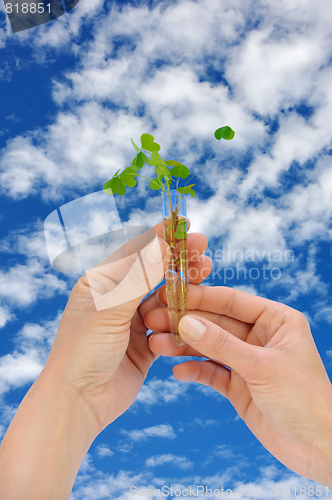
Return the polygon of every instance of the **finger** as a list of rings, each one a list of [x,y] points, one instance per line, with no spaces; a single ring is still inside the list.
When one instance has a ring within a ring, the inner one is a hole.
[[[213,264],[211,258],[205,255],[201,255],[198,259],[193,262],[189,263],[188,268],[188,278],[190,283],[198,285],[204,281],[211,273]]]
[[[246,340],[247,337],[253,326],[251,325],[227,316],[212,312],[194,309],[193,306],[197,301],[197,294],[200,294],[200,288],[205,288],[194,285],[189,285],[189,314],[193,314],[206,319],[212,322],[231,333],[242,340]],[[158,291],[155,299],[151,295],[151,303],[147,303],[141,312],[141,316],[145,324],[148,328],[157,332],[170,332],[170,324],[166,298],[165,287],[161,287]],[[150,297],[145,301],[145,303],[149,301]]]
[[[162,221],[152,228],[123,245],[115,252],[97,266],[89,271],[84,279],[88,278],[88,286],[103,294],[111,290],[127,275],[134,264],[141,251],[152,242],[156,235],[161,239],[163,236],[163,228]],[[194,252],[193,244],[203,253],[207,247],[207,238],[200,234],[192,240],[192,236],[187,238],[191,241],[189,248],[190,252]],[[190,222],[188,219],[188,227],[190,227]],[[112,279],[110,284],[108,279]]]
[[[193,356],[202,357],[202,354],[185,343],[183,346],[175,346],[171,340],[171,335],[168,333],[158,333],[152,332],[149,336],[149,347],[152,352],[156,355],[160,356],[160,355],[168,357],[183,356]]]
[[[232,368],[246,380],[255,367],[260,363],[262,351],[263,348],[245,342],[233,335],[231,333],[205,318],[187,314],[179,321],[179,334],[184,341],[207,357]]]
[[[195,309],[218,313],[223,315],[228,316],[249,324],[254,324],[260,315],[268,308],[275,304],[273,301],[259,297],[235,289],[219,286],[221,287],[198,287],[189,295],[190,309]]]
[[[211,361],[189,361],[173,367],[173,374],[176,379],[186,382],[193,381],[212,388],[227,398],[229,398],[229,386],[231,379],[231,371],[223,366]]]

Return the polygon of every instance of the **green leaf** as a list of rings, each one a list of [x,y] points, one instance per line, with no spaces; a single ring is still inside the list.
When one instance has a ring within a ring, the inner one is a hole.
[[[182,194],[187,194],[191,192],[192,185],[193,186],[196,184],[192,184],[184,187],[179,187],[178,186],[177,191]]]
[[[162,185],[161,181],[158,176],[157,178],[151,180],[149,184],[150,188],[154,190],[157,190],[162,189]]]
[[[137,166],[137,162],[136,164],[137,160],[137,156],[135,156],[131,163],[131,168],[136,169],[140,168],[138,167]]]
[[[140,152],[137,154],[136,161],[136,165],[138,169],[142,168],[144,164],[144,159],[143,154],[144,153]]]
[[[189,192],[193,198],[194,197],[196,196],[196,192],[191,188]]]
[[[187,221],[185,220],[180,220],[179,222],[178,220],[177,226],[177,230],[184,231],[188,230],[187,229]]]
[[[140,138],[141,140],[141,144],[143,149],[147,149],[146,146],[147,145],[148,145],[154,141],[154,137],[152,135],[145,133],[146,134],[142,134]]]
[[[146,153],[141,152],[141,154],[145,164],[150,165],[151,165],[150,161],[151,163],[150,157],[149,159],[147,155],[144,154]]]
[[[214,134],[216,139],[218,140],[222,139],[229,140],[233,139],[235,135],[235,133],[229,126],[225,126],[216,130]]]
[[[158,152],[161,148],[161,147],[158,143],[154,142],[153,143],[149,143],[147,147],[145,149],[151,152]]]
[[[103,189],[107,194],[110,194],[115,195],[113,194],[124,195],[126,192],[126,187],[125,185],[120,178],[116,175],[114,176],[104,184]]]
[[[181,177],[181,179],[185,179],[190,175],[190,171],[189,170],[185,165],[179,164],[178,164],[171,169],[171,174],[172,176]]]
[[[151,154],[150,165],[154,166],[163,165],[164,163],[164,161],[160,156],[158,152],[152,152]]]
[[[142,149],[144,149],[150,152],[157,152],[160,150],[160,146],[159,144],[154,142],[154,138],[152,135],[148,134],[143,134],[142,133],[141,138]]]
[[[124,169],[124,170],[119,176],[122,182],[128,187],[133,187],[137,185],[137,180],[136,182],[135,178],[137,175],[137,171],[134,169],[130,167],[128,167]]]
[[[185,239],[187,236],[187,221],[185,220],[180,220],[177,224],[176,232],[174,234],[175,238],[178,239]]]
[[[171,175],[171,173],[169,169],[164,165],[159,165],[155,167],[155,173],[159,175],[164,175],[162,176],[170,177]]]
[[[131,137],[131,142],[133,146],[136,150],[138,152],[139,152],[139,148],[138,147],[135,143]]]
[[[144,159],[142,151],[141,153],[140,151],[132,161],[131,164],[131,168],[132,168],[137,170],[142,168],[144,164]]]

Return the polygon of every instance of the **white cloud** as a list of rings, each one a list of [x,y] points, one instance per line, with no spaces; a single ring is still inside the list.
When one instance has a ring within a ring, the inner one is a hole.
[[[195,418],[192,424],[195,424],[203,428],[209,427],[212,426],[218,426],[220,425],[220,421],[213,419],[206,419],[204,420],[200,418]]]
[[[8,322],[16,318],[15,317],[11,312],[10,312],[6,306],[2,306],[0,302],[0,329],[4,327],[7,323]]]
[[[202,201],[199,197],[188,200],[188,214],[192,222],[192,231],[202,231],[210,238],[220,235],[223,242],[239,250],[249,249],[263,251],[269,246],[283,251],[315,239],[331,239],[331,157],[324,152],[329,147],[332,130],[332,71],[328,64],[331,36],[324,2],[286,3],[234,1],[231,5],[214,0],[180,1],[175,4],[155,5],[149,10],[145,5],[114,7],[93,25],[93,37],[78,52],[79,61],[75,68],[53,82],[53,97],[59,105],[66,104],[47,128],[33,130],[8,142],[2,154],[2,187],[7,194],[15,198],[38,192],[45,198],[60,198],[66,193],[75,196],[78,191],[97,188],[120,167],[129,164],[133,152],[129,142],[130,135],[137,139],[143,131],[152,131],[157,139],[162,138],[162,151],[192,166],[214,145],[213,129],[227,122],[236,130],[236,139],[230,143],[224,141],[216,156],[198,177],[211,192],[209,199]],[[85,6],[38,32],[37,45],[60,46],[77,33],[84,14],[89,23],[102,4],[94,1],[88,13]],[[147,197],[148,187],[143,181],[123,199],[118,199],[119,206],[130,208],[129,220],[134,224],[157,222],[160,218],[160,197]],[[306,286],[296,286],[295,279],[309,285],[315,271],[308,261],[308,271],[294,278],[294,267],[285,273],[284,283],[290,288],[290,301],[309,290]],[[295,166],[294,162],[299,163],[297,175],[285,192],[281,176]],[[298,114],[296,106],[304,103],[313,108],[309,120]],[[240,164],[250,147],[252,159],[247,172]],[[316,278],[309,289],[323,293],[324,284]],[[268,122],[274,118],[280,128],[271,136]],[[265,187],[272,189],[275,199],[265,195]],[[212,77],[214,72],[228,79],[229,87],[225,80]],[[22,34],[20,40],[30,40],[30,34]],[[144,167],[141,174],[149,176],[149,167]],[[307,160],[313,163],[313,169],[306,169]],[[145,204],[144,209],[135,209],[141,203]]]
[[[25,307],[30,305],[41,299],[50,298],[58,293],[62,294],[67,292],[67,285],[64,281],[60,279],[54,274],[48,273],[43,265],[36,259],[30,259],[26,265],[17,264],[6,271],[0,271],[0,297],[15,307]]]
[[[143,429],[138,429],[129,431],[122,429],[121,433],[127,436],[131,440],[136,441],[140,441],[148,439],[146,438],[159,437],[173,439],[176,437],[174,430],[170,424],[161,424],[157,425]]]
[[[7,391],[11,388],[16,388],[31,382],[31,383],[37,378],[44,366],[41,361],[40,351],[32,349],[24,354],[20,353],[8,354],[0,358],[0,393],[3,393]]]
[[[147,408],[151,407],[152,405],[170,403],[176,402],[179,398],[184,396],[189,388],[189,384],[178,382],[172,375],[168,379],[164,380],[154,378],[143,385],[132,407],[131,408],[135,409],[136,405],[143,404]]]
[[[100,458],[109,457],[114,455],[114,452],[105,444],[102,443],[97,446],[96,451],[98,458]]]
[[[161,466],[165,464],[170,464],[178,468],[183,469],[187,469],[191,468],[194,464],[187,457],[170,454],[163,454],[154,456],[147,459],[145,463],[146,467],[154,467]]]
[[[45,319],[40,324],[34,323],[26,323],[13,339],[16,349],[11,353],[0,357],[0,394],[7,392],[13,388],[21,387],[27,384],[35,381],[45,364],[55,337],[62,313],[60,311],[56,317],[50,320]]]

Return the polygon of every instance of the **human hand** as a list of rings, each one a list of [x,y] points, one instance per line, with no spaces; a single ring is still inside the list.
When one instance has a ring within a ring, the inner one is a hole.
[[[236,411],[256,437],[278,460],[298,474],[332,487],[332,387],[312,337],[309,325],[303,314],[285,305],[225,287],[198,287],[191,284],[189,296],[189,314],[180,320],[179,331],[186,345],[178,348],[171,343],[169,334],[151,335],[150,348],[156,354],[170,356],[206,356],[210,361],[191,361],[177,365],[173,369],[174,376],[180,381],[193,381],[213,388],[229,399]],[[169,324],[165,309],[157,308],[146,312],[144,321],[148,328],[161,332],[169,331]],[[166,302],[165,291],[160,291],[160,300]]]
[[[63,386],[80,393],[90,408],[98,424],[99,432],[119,416],[132,404],[140,389],[150,367],[157,356],[150,351],[146,334],[147,330],[137,309],[142,299],[148,292],[145,276],[137,253],[128,256],[127,244],[99,266],[91,270],[77,282],[72,291],[44,370],[60,380]],[[169,258],[169,247],[162,238],[162,222],[153,228],[157,234],[156,261],[147,261],[147,250],[151,245],[141,251],[145,269],[152,289],[162,280]],[[192,262],[194,256],[200,255],[207,249],[207,238],[201,234],[188,234],[189,277],[192,266],[198,270],[198,275],[207,276],[212,268],[211,260],[204,255],[196,262]],[[148,298],[151,308],[158,300],[158,290]],[[113,306],[107,292],[112,292],[117,305]],[[140,307],[149,310],[144,301]],[[130,241],[130,249],[133,245],[135,239]]]

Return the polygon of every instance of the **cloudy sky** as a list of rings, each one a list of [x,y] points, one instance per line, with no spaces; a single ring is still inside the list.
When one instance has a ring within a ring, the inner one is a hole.
[[[46,361],[63,310],[72,287],[79,275],[70,275],[52,270],[44,237],[44,220],[57,208],[102,189],[102,185],[119,169],[129,165],[133,154],[130,138],[138,142],[141,133],[151,133],[162,146],[162,157],[180,160],[195,172],[215,147],[214,129],[227,124],[237,132],[234,140],[222,142],[215,155],[196,178],[197,197],[187,200],[192,232],[201,231],[209,237],[208,253],[213,259],[213,272],[204,285],[227,285],[283,302],[305,313],[311,324],[314,338],[328,373],[332,376],[331,300],[332,122],[332,8],[329,0],[164,0],[109,1],[81,0],[72,12],[50,23],[13,35],[0,2],[0,188],[1,192],[0,291],[0,437],[3,436],[19,404]],[[176,381],[171,374],[175,359],[158,359],[132,408],[100,434],[91,447],[76,479],[71,500],[130,499],[129,487],[147,488],[205,486],[212,488],[263,488],[268,499],[268,488],[297,488],[315,484],[290,472],[267,452],[245,426],[228,401],[212,390]],[[149,226],[161,220],[161,196],[151,191],[142,178],[137,187],[129,190],[125,200],[114,197],[122,222]],[[95,218],[92,227],[103,227],[104,217]],[[142,175],[150,175],[148,166],[143,167]]]

